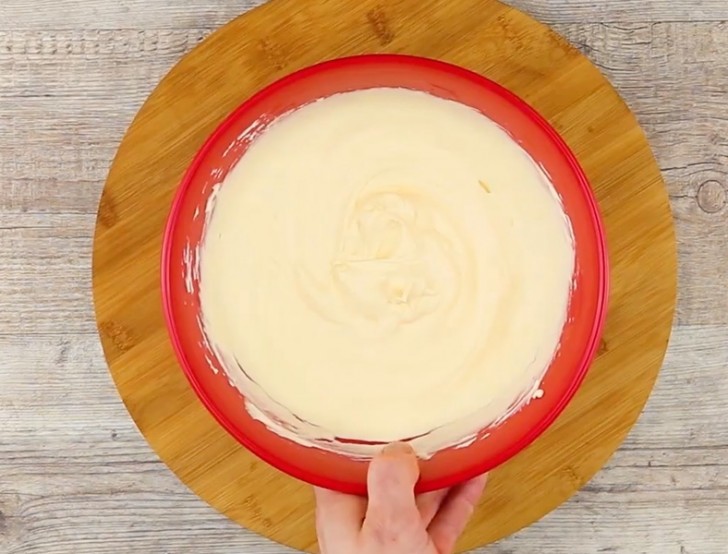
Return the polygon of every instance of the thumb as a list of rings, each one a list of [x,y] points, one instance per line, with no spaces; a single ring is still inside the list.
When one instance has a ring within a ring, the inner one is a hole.
[[[369,501],[364,526],[371,528],[378,535],[385,539],[401,534],[405,530],[420,526],[420,516],[414,493],[414,487],[419,477],[419,469],[417,459],[411,447],[403,443],[396,443],[386,447],[370,464],[368,475],[368,493]]]

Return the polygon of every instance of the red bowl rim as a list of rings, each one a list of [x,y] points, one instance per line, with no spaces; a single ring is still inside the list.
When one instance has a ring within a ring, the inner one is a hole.
[[[207,410],[224,429],[246,448],[262,460],[290,476],[314,485],[353,494],[362,494],[366,492],[360,484],[311,473],[268,450],[263,448],[232,424],[204,390],[187,360],[174,322],[170,288],[169,262],[173,236],[184,197],[195,174],[218,138],[225,133],[252,104],[288,85],[318,72],[342,66],[379,62],[404,64],[445,71],[466,79],[513,104],[547,135],[553,144],[564,157],[584,193],[590,218],[596,234],[598,253],[598,295],[595,316],[588,342],[569,386],[558,402],[521,439],[502,451],[499,455],[460,471],[454,472],[440,478],[418,483],[417,492],[424,492],[450,487],[488,471],[504,463],[535,441],[559,416],[574,396],[581,385],[594,359],[606,319],[609,284],[609,265],[604,225],[589,181],[575,155],[560,135],[543,116],[517,95],[499,84],[478,73],[450,63],[426,57],[402,54],[363,54],[324,61],[295,71],[264,87],[244,101],[222,121],[197,152],[175,192],[163,237],[161,261],[161,290],[164,316],[169,336],[178,361],[192,388]]]

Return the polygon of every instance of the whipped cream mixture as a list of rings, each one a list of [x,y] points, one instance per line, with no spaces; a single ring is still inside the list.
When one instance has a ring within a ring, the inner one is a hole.
[[[379,447],[368,444],[408,439],[420,455],[427,456],[444,447],[468,443],[481,430],[504,419],[540,393],[539,383],[557,348],[565,321],[574,265],[574,250],[569,221],[550,182],[534,161],[495,123],[469,107],[419,92],[384,88],[339,94],[300,108],[274,122],[251,146],[217,192],[200,251],[200,294],[204,332],[232,382],[245,396],[247,410],[274,431],[300,443],[357,455],[369,455]]]

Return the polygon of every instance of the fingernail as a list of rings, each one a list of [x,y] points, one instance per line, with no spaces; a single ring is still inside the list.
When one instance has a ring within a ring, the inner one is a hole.
[[[401,442],[396,442],[388,445],[383,448],[382,453],[387,454],[413,454],[414,452],[413,448],[407,443]]]

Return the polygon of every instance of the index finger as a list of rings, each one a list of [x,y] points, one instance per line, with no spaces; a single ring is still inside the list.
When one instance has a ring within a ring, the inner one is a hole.
[[[314,492],[316,500],[316,528],[321,548],[325,552],[329,550],[336,552],[341,549],[337,545],[347,545],[354,544],[360,532],[366,509],[366,499],[314,486]]]

